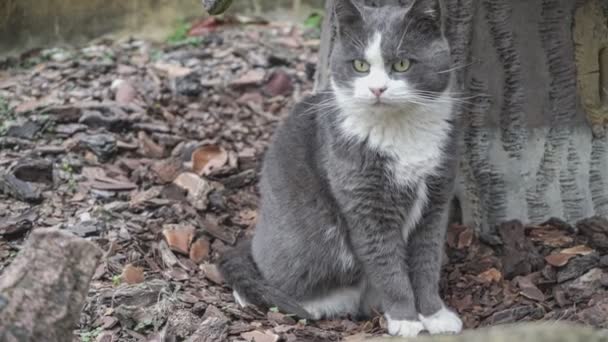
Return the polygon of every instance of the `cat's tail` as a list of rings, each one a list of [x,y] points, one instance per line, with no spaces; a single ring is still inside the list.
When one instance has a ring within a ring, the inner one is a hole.
[[[222,256],[218,266],[220,272],[226,281],[236,292],[250,303],[262,307],[276,307],[282,312],[289,314],[293,314],[301,318],[308,319],[313,317],[295,301],[279,289],[268,284],[259,271],[253,259],[250,240],[241,243],[233,249],[227,252]]]

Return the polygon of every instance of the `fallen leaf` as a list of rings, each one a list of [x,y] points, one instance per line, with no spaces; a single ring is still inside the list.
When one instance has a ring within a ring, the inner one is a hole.
[[[143,268],[133,266],[132,264],[127,264],[123,269],[121,276],[122,281],[128,284],[135,284],[142,283],[144,280],[144,272]]]
[[[197,240],[191,245],[190,250],[189,256],[192,261],[196,263],[199,263],[205,260],[209,260],[210,250],[210,242],[206,238],[202,237]]]
[[[499,282],[502,278],[502,273],[498,270],[495,268],[490,268],[490,269],[478,275],[477,278],[483,283],[488,283]]]
[[[567,232],[550,227],[543,227],[531,229],[529,233],[530,239],[534,242],[540,243],[546,246],[557,248],[567,246],[573,243],[573,237],[569,236]]]
[[[228,154],[223,148],[213,145],[208,145],[197,148],[192,154],[192,167],[194,172],[199,175],[209,175],[213,171],[225,165],[228,161]]]
[[[594,249],[584,245],[580,245],[562,250],[560,252],[546,256],[545,259],[549,264],[555,267],[562,267],[566,265],[570,260],[576,256],[583,256],[591,254],[594,252]]]
[[[164,226],[163,234],[168,245],[171,250],[185,255],[189,255],[189,247],[192,240],[194,236],[195,228],[190,225],[179,225],[169,224]]]
[[[573,247],[562,250],[560,253],[564,254],[581,255],[581,256],[588,255],[594,252],[594,249],[591,248],[585,245],[580,245]]]
[[[555,253],[557,254],[552,254],[545,257],[546,262],[552,266],[557,267],[562,267],[566,265],[569,261],[571,259],[576,256],[575,254],[571,254]]]

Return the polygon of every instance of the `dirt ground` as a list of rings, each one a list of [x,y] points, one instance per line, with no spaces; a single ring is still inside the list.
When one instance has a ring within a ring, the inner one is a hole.
[[[17,58],[0,60],[0,274],[11,261],[32,229],[61,228],[96,242],[106,253],[94,276],[76,334],[80,341],[335,341],[359,334],[385,335],[385,321],[379,316],[366,322],[348,320],[300,321],[278,312],[238,307],[214,266],[217,256],[253,231],[258,201],[256,185],[260,159],[275,127],[297,101],[311,91],[319,45],[318,32],[282,24],[240,19],[222,22],[213,19],[196,23],[185,37],[175,36],[171,43],[159,44],[138,40],[98,41],[80,49],[62,48],[31,51]],[[447,304],[459,312],[467,329],[523,321],[546,320],[576,321],[599,327],[608,327],[608,222],[598,217],[569,223],[554,219],[538,226],[525,226],[516,221],[504,223],[494,233],[478,236],[471,228],[452,223],[448,235],[442,290]]]

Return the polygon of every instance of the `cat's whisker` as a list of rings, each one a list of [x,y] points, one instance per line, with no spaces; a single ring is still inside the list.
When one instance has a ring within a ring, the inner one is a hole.
[[[440,74],[447,73],[458,70],[467,68],[472,66],[477,62],[473,62],[466,64],[457,66],[444,70],[436,72],[436,73]]]

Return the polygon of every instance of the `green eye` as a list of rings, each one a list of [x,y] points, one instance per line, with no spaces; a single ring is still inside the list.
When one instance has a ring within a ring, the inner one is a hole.
[[[411,64],[410,60],[406,59],[405,59],[393,64],[393,70],[396,72],[402,73],[408,71],[411,65]]]
[[[370,64],[362,60],[354,60],[353,62],[353,66],[356,71],[362,73],[364,73],[369,72],[370,68]]]

